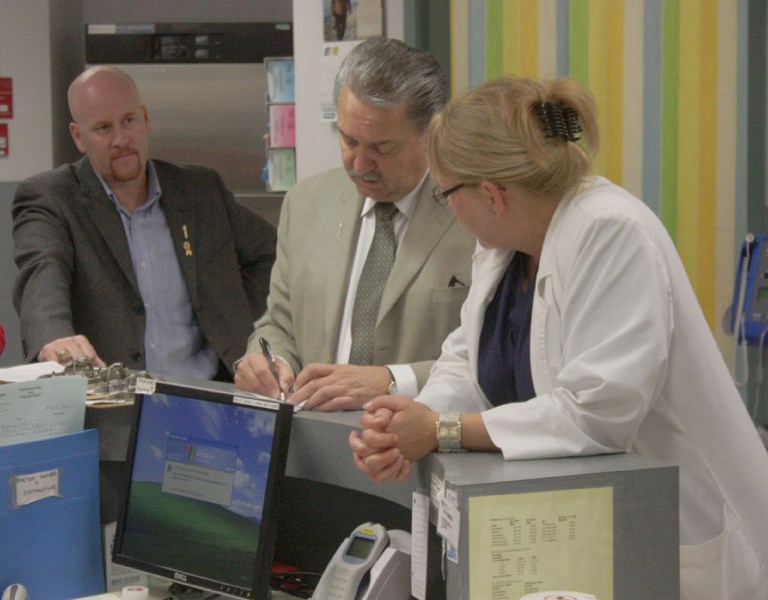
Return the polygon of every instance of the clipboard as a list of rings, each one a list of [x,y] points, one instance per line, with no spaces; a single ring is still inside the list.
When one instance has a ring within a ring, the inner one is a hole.
[[[70,599],[104,593],[104,567],[100,528],[98,454],[98,432],[90,429],[70,434],[0,447],[0,573],[0,590],[13,583],[21,583],[27,588],[30,598],[37,600]]]

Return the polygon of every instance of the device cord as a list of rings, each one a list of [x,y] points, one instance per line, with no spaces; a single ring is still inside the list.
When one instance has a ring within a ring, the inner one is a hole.
[[[766,334],[768,334],[768,325],[762,331],[759,339],[758,362],[756,370],[755,381],[754,402],[752,408],[752,418],[753,422],[757,423],[757,415],[760,404],[762,389],[763,391],[764,368],[763,364],[764,358],[764,343]]]
[[[271,589],[278,590],[298,598],[311,599],[322,574],[309,571],[288,571],[284,573],[272,573],[271,578]]]
[[[753,234],[748,234],[745,239],[745,252],[741,262],[739,288],[735,315],[734,332],[736,335],[732,358],[732,372],[735,384],[739,387],[745,386],[749,379],[749,369],[745,327],[746,317],[743,313],[746,292],[747,272],[749,267],[751,250],[751,244],[754,239]],[[743,373],[739,377],[738,370],[738,363],[739,351],[741,351]]]

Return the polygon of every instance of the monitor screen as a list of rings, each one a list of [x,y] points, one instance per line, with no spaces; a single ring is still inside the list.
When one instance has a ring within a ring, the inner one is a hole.
[[[217,391],[165,382],[151,382],[136,386],[150,393],[137,393],[127,461],[129,484],[119,515],[113,550],[114,562],[196,588],[214,591],[227,596],[262,599],[269,596],[269,581],[276,536],[279,500],[286,462],[293,406],[232,391]]]

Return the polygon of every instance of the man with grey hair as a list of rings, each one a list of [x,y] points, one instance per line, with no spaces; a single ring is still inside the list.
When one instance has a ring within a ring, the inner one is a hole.
[[[308,178],[290,189],[284,201],[279,222],[277,259],[272,274],[266,314],[256,322],[247,353],[237,366],[235,382],[239,388],[274,397],[286,392],[289,400],[319,410],[356,410],[373,397],[393,392],[413,397],[423,384],[446,336],[458,325],[460,308],[468,291],[475,240],[459,226],[427,172],[426,133],[431,117],[447,103],[448,89],[445,73],[432,55],[396,40],[372,39],[357,45],[343,62],[335,82],[339,134],[343,167]],[[259,341],[270,341],[273,355],[271,365]]]

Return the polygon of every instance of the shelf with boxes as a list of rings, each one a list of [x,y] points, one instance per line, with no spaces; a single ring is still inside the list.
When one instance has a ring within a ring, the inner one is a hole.
[[[296,182],[296,171],[295,150],[296,142],[294,80],[294,62],[292,57],[268,57],[264,59],[267,75],[267,106],[269,122],[269,128],[265,138],[267,160],[264,169],[263,177],[269,191],[285,191]]]

